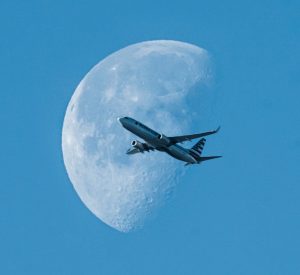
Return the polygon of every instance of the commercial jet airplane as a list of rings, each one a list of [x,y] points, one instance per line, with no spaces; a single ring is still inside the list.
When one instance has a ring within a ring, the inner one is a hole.
[[[204,161],[221,157],[222,156],[208,156],[202,157],[201,154],[206,141],[206,139],[202,137],[217,133],[220,127],[213,131],[206,132],[197,134],[178,136],[169,137],[158,133],[151,129],[145,125],[134,119],[129,117],[121,117],[123,118],[118,118],[118,120],[124,128],[131,132],[145,141],[145,143],[135,140],[131,142],[132,147],[128,149],[127,154],[143,153],[156,150],[164,152],[177,159],[186,162],[185,166],[186,165],[193,164],[199,164]],[[188,149],[177,144],[180,143],[191,140],[197,138],[201,138],[192,148]]]

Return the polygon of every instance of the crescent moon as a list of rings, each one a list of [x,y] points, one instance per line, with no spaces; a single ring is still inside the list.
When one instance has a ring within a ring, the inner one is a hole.
[[[130,144],[136,137],[122,128],[117,121],[117,117],[124,116],[130,116],[144,123],[154,129],[167,135],[185,134],[192,130],[193,121],[199,121],[199,106],[205,97],[198,91],[204,91],[204,87],[210,84],[212,76],[212,68],[209,55],[207,51],[194,45],[177,41],[159,40],[139,43],[124,48],[112,54],[100,62],[88,72],[76,89],[68,105],[64,120],[62,134],[62,149],[65,166],[69,177],[78,195],[87,208],[106,224],[122,232],[128,232],[142,227],[145,223],[170,196],[181,175],[183,164],[160,152],[154,152],[130,156],[125,154]]]

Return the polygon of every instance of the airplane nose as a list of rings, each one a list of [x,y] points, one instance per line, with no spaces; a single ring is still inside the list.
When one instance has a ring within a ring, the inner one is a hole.
[[[118,122],[122,124],[122,117],[119,117],[117,118]]]

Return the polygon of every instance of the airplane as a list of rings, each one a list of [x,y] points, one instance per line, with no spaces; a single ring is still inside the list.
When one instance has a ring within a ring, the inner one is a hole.
[[[201,156],[206,140],[204,137],[219,132],[220,127],[213,131],[206,132],[197,134],[178,136],[169,137],[158,133],[140,122],[132,118],[128,117],[119,117],[118,120],[123,127],[145,141],[144,143],[137,140],[132,141],[131,145],[132,147],[128,149],[126,153],[130,155],[132,154],[141,153],[157,150],[160,151],[165,152],[176,159],[185,162],[185,165],[196,164],[200,164],[201,162],[222,157],[220,156],[207,156],[203,157]],[[189,149],[183,147],[177,144],[187,141],[190,141],[197,138],[201,138],[193,147]]]

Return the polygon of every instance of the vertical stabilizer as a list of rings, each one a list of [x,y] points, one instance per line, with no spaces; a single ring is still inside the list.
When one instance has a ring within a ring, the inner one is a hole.
[[[201,139],[189,150],[191,155],[197,160],[199,160],[201,156],[206,140],[207,139],[203,138]]]

